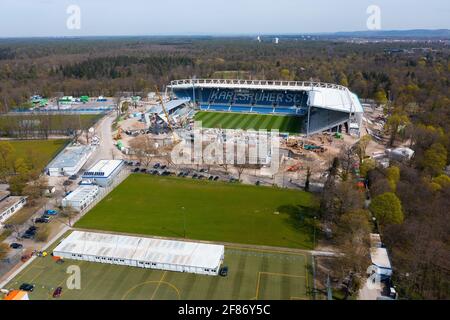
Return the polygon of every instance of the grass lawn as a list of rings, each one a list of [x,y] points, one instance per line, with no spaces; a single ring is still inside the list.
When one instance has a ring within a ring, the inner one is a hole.
[[[44,258],[38,258],[4,287],[10,289],[16,289],[24,282],[36,285],[34,291],[29,294],[30,299],[35,300],[53,299],[52,294],[55,288],[59,286],[63,288],[60,299],[77,300],[99,299],[106,300],[114,299],[119,300],[153,300],[218,299],[222,300],[247,299],[268,300],[311,299],[309,294],[312,283],[312,279],[308,266],[311,261],[310,255],[301,253],[291,253],[263,250],[252,250],[236,247],[226,247],[224,263],[229,267],[228,277],[199,275],[187,273],[165,271],[72,260],[66,260],[64,264],[57,264],[48,256]],[[66,283],[69,276],[66,272],[69,265],[79,265],[81,274],[81,290],[68,290]]]
[[[227,113],[221,112],[198,112],[195,116],[195,121],[202,121],[202,126],[206,128],[238,129],[252,129],[256,130],[261,129],[265,129],[269,130],[273,129],[277,129],[281,132],[296,133],[300,132],[302,127],[302,120],[300,117],[290,116],[277,116],[273,115],[251,114],[232,113],[228,112]]]
[[[52,158],[62,150],[68,141],[64,139],[59,139],[55,140],[5,140],[13,146],[17,158],[23,158],[25,161],[31,157],[34,165],[40,170],[44,168]]]
[[[313,249],[313,237],[312,218],[317,208],[316,200],[312,194],[301,191],[199,180],[193,180],[189,178],[163,177],[144,174],[132,174],[79,221],[75,227],[138,234],[163,236],[179,238],[184,237],[184,215],[186,219],[186,238],[193,239],[308,249]]]

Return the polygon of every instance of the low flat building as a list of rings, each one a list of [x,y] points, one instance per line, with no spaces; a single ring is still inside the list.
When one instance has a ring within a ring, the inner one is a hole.
[[[10,197],[9,192],[2,192],[4,191],[0,192],[0,227],[11,217],[23,207],[26,203],[26,197],[22,196],[11,196]]]
[[[89,232],[78,231],[74,231],[57,246],[53,251],[53,255],[63,258],[109,264],[123,265],[136,267],[210,275],[217,275],[224,257],[224,245],[218,245],[193,242],[169,240],[162,239]]]
[[[49,164],[46,169],[48,176],[68,176],[77,174],[82,167],[86,162],[92,153],[94,149],[90,146],[86,146],[75,146],[67,147],[56,156]]]
[[[82,178],[85,179],[90,180],[94,182],[99,186],[106,187],[110,185],[114,179],[121,171],[124,165],[124,160],[99,160],[96,164],[83,174]]]
[[[374,247],[370,249],[370,254],[372,265],[374,269],[373,269],[376,274],[380,276],[381,280],[388,279],[392,276],[392,269],[387,250],[386,248],[376,247]]]
[[[68,195],[62,200],[62,207],[71,207],[77,211],[81,211],[94,201],[97,197],[99,193],[99,187],[95,185],[84,185],[80,186]]]

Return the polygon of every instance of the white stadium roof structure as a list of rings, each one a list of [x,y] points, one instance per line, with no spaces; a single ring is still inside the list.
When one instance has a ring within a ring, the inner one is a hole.
[[[53,251],[54,255],[69,259],[124,265],[146,268],[214,275],[217,275],[219,268],[224,256],[224,246],[220,245],[190,242],[160,239],[102,233],[86,232],[82,231],[74,231],[57,246]]]
[[[317,126],[320,130],[311,127],[312,133],[327,130],[345,122],[355,122],[360,127],[362,122],[363,108],[356,94],[352,93],[348,88],[340,85],[320,82],[300,81],[250,80],[206,79],[186,79],[172,81],[167,88],[179,98],[188,98],[185,96],[177,95],[177,92],[192,93],[194,96],[192,100],[198,99],[195,95],[195,89],[217,89],[241,91],[249,90],[281,92],[306,92],[308,96],[307,103],[308,113],[310,108],[326,110],[348,115],[347,119],[342,119],[342,117],[334,117],[328,113],[323,112],[319,117],[328,119],[327,123],[321,123],[322,118],[318,120]],[[276,114],[276,107],[272,110]],[[230,111],[234,111],[231,105]],[[316,122],[316,119],[311,120]]]

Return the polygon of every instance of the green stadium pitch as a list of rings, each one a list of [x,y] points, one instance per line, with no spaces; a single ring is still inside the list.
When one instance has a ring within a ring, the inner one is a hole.
[[[31,300],[54,300],[53,293],[57,287],[62,287],[62,295],[56,299],[69,300],[195,300],[199,299],[236,300],[252,299],[257,300],[302,300],[311,299],[312,281],[310,271],[311,256],[301,251],[291,252],[280,250],[245,248],[234,246],[226,246],[224,264],[230,268],[227,277],[201,275],[186,273],[157,270],[73,260],[67,260],[62,264],[56,263],[50,256],[37,258],[4,287],[8,289],[17,289],[23,283],[30,283],[35,285],[35,290],[28,295]],[[79,266],[80,276],[80,289],[68,289],[67,283],[71,276],[68,272],[68,266]]]
[[[249,129],[256,130],[263,129],[270,130],[275,129],[283,133],[300,133],[302,128],[302,118],[297,116],[282,116],[274,115],[252,114],[224,112],[209,112],[200,111],[194,117],[195,121],[201,121],[204,128],[236,129],[249,130]]]
[[[168,237],[211,241],[303,249],[313,249],[313,218],[317,211],[317,199],[310,193],[295,190],[202,180],[194,180],[190,178],[164,177],[138,173],[132,174],[75,224],[76,228]]]

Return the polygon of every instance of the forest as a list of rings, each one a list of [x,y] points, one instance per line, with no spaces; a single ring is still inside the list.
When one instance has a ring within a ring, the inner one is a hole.
[[[390,251],[394,268],[394,280],[403,298],[450,299],[450,217],[449,213],[450,185],[449,171],[450,153],[450,48],[442,42],[424,43],[411,42],[393,43],[356,43],[332,41],[284,41],[276,45],[272,43],[259,43],[249,38],[152,38],[136,37],[132,38],[31,39],[0,40],[0,112],[5,113],[22,105],[34,94],[50,97],[62,92],[66,95],[114,96],[121,92],[128,92],[144,95],[156,85],[162,88],[172,80],[187,78],[238,77],[249,79],[288,80],[309,80],[336,83],[347,86],[362,99],[370,99],[383,106],[387,119],[385,130],[389,138],[388,146],[407,145],[416,152],[409,163],[393,163],[390,168],[382,169],[360,159],[374,204],[369,209],[379,217],[379,230]],[[368,228],[366,218],[357,194],[347,182],[346,165],[349,155],[344,153],[341,158],[332,163],[329,177],[339,177],[326,183],[327,193],[322,200],[323,219],[331,221],[341,235],[355,234]],[[341,243],[353,250],[347,262],[349,272],[357,272],[354,245],[344,236]],[[406,49],[394,53],[390,49]]]

